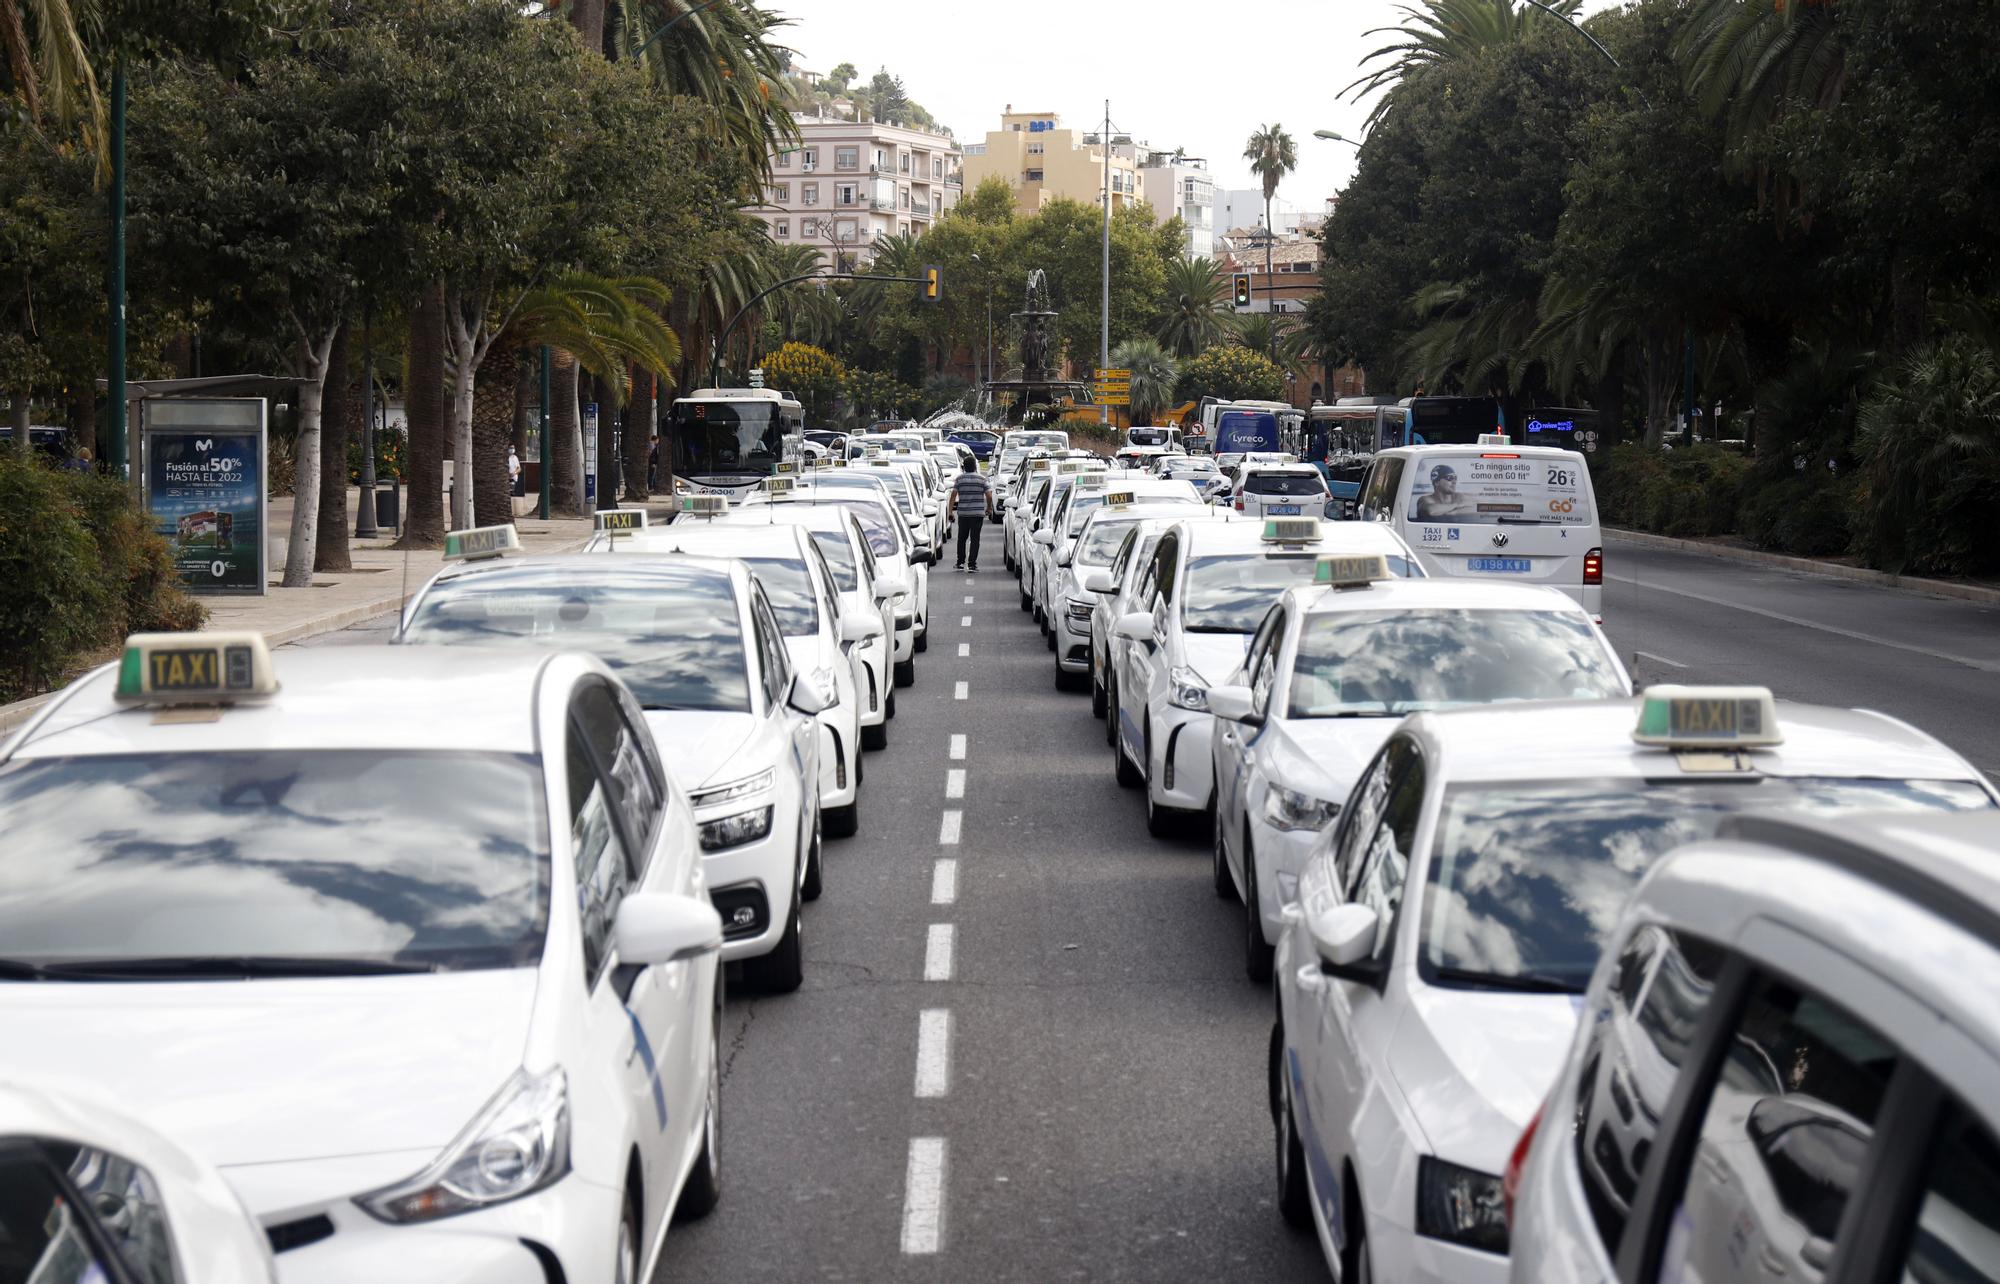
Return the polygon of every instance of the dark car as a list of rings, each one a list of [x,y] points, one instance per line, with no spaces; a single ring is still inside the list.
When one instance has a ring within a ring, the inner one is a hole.
[[[990,431],[974,429],[966,429],[952,432],[947,436],[947,440],[961,444],[971,450],[977,459],[984,460],[991,458],[999,448],[1000,438],[998,434]]]

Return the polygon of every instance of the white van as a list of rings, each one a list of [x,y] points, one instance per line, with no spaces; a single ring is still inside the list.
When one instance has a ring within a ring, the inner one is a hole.
[[[1390,523],[1415,550],[1429,575],[1545,584],[1562,589],[1602,623],[1603,537],[1585,456],[1567,449],[1505,445],[1436,445],[1393,448],[1376,453],[1356,500],[1358,518]]]

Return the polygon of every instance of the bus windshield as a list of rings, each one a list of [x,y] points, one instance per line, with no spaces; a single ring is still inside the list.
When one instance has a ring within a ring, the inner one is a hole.
[[[782,456],[785,425],[776,402],[728,402],[680,400],[673,404],[667,429],[671,441],[674,472],[683,477],[738,475],[757,476],[771,475]]]

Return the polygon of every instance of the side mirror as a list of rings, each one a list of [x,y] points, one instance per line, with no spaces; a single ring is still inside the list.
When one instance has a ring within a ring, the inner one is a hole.
[[[1152,614],[1145,612],[1132,612],[1119,617],[1114,624],[1113,631],[1116,636],[1125,640],[1138,641],[1151,640],[1155,630]]]
[[[1044,546],[1053,546],[1055,539],[1053,529],[1043,529],[1034,533],[1034,541]]]
[[[1058,567],[1068,567],[1072,565],[1073,559],[1073,548],[1065,548],[1055,556],[1055,562]]]
[[[860,643],[881,635],[882,629],[879,616],[872,613],[854,612],[842,615],[839,628],[839,639],[844,643]]]
[[[912,563],[927,566],[933,565],[937,557],[927,544],[918,547],[912,554],[910,559]]]
[[[873,597],[879,602],[888,600],[905,591],[904,586],[894,579],[886,576],[879,576],[872,582]]]
[[[1354,902],[1345,902],[1321,908],[1316,912],[1311,908],[1306,909],[1306,928],[1327,974],[1360,980],[1355,970],[1373,951],[1379,928],[1379,916],[1373,908]]]
[[[1209,688],[1209,707],[1214,716],[1232,721],[1255,725],[1261,724],[1265,719],[1255,712],[1253,694],[1249,687],[1238,685],[1224,685]]]
[[[1091,592],[1101,594],[1115,592],[1116,584],[1108,571],[1101,570],[1092,573],[1086,578],[1084,587]]]
[[[786,697],[786,705],[796,712],[813,717],[832,706],[826,694],[813,683],[802,673],[794,673]]]
[[[927,517],[932,517],[936,515],[938,510],[936,504],[931,502],[926,502],[923,506],[923,514]]]
[[[622,965],[643,967],[689,960],[720,949],[724,938],[721,917],[706,899],[667,893],[630,893],[623,899],[616,913],[613,928],[614,947]]]

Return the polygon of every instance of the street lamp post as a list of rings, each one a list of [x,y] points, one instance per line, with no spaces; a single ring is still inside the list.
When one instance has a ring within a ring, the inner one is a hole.
[[[1356,140],[1351,139],[1338,132],[1325,129],[1314,130],[1314,137],[1324,140],[1344,143],[1359,149],[1362,144]]]
[[[127,89],[125,68],[121,57],[113,70],[110,140],[112,177],[109,198],[110,230],[107,281],[107,436],[105,458],[110,474],[121,481],[127,480],[129,445],[126,382],[125,141]]]
[[[375,500],[376,483],[374,370],[372,344],[372,309],[364,310],[364,422],[361,445],[358,510],[355,537],[361,539],[377,538],[379,534]]]

